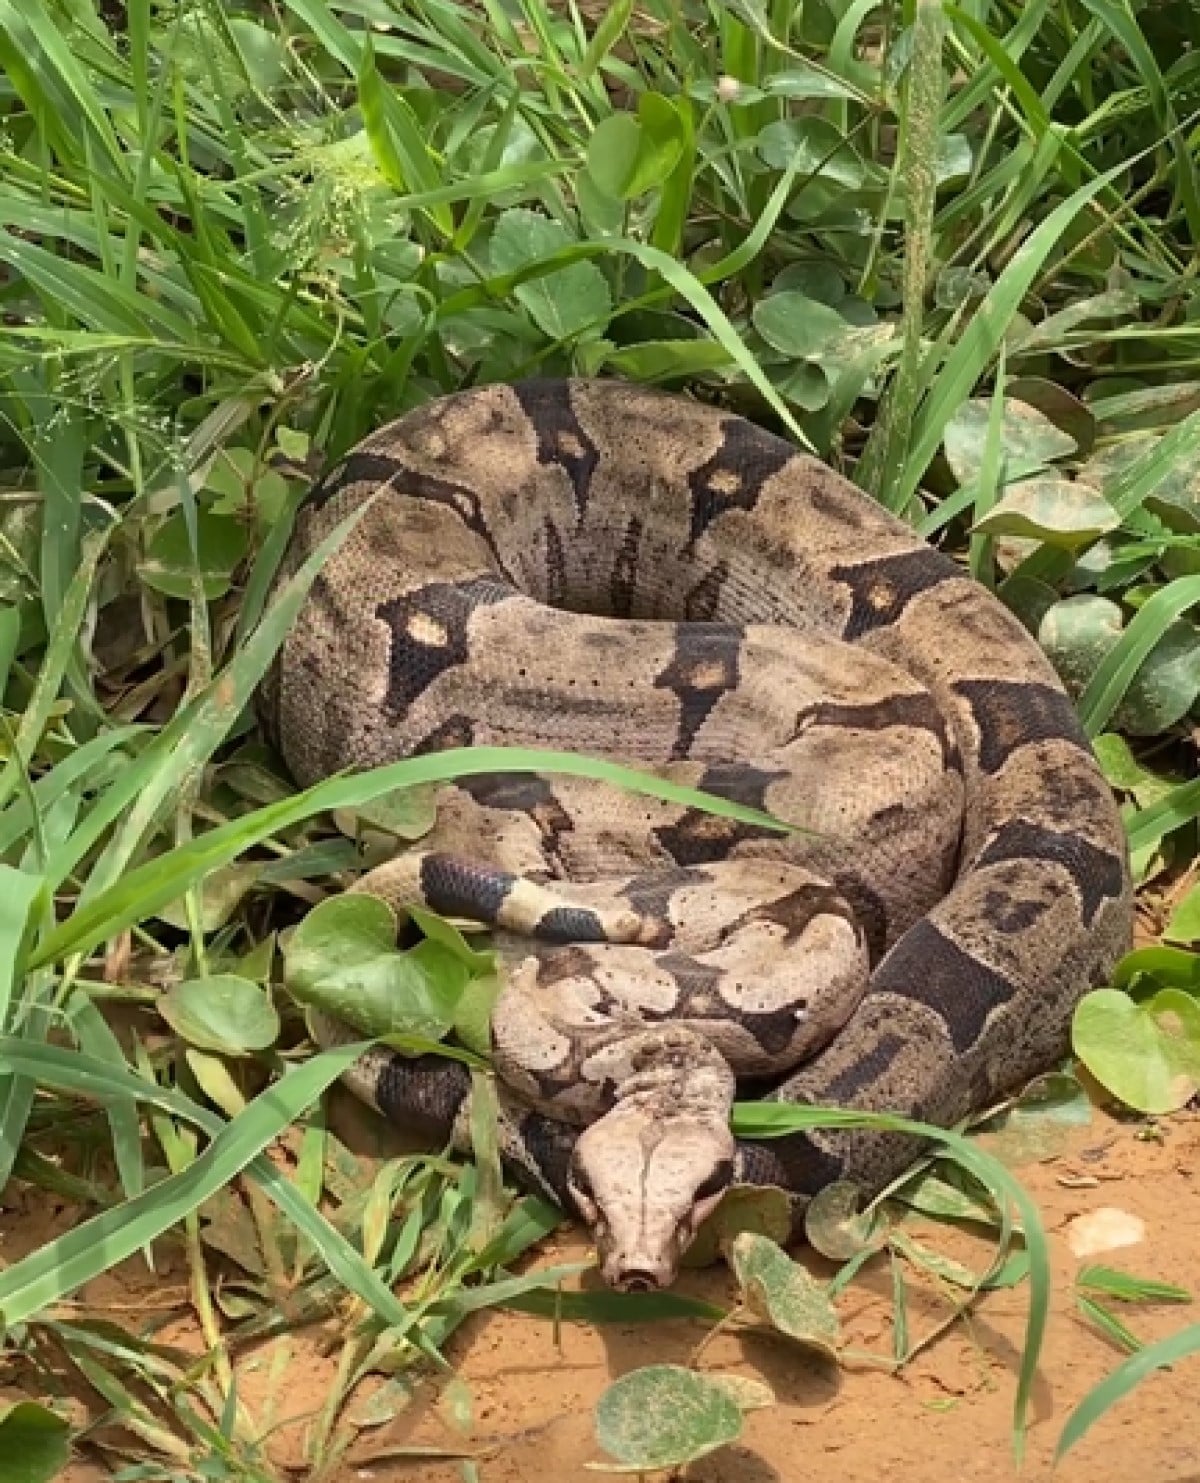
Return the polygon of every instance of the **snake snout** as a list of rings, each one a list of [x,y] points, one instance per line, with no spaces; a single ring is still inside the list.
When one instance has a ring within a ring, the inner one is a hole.
[[[631,1293],[642,1292],[651,1292],[657,1290],[660,1285],[652,1273],[641,1271],[633,1271],[618,1277],[618,1290]]]
[[[607,1284],[619,1291],[629,1293],[643,1293],[660,1291],[670,1286],[676,1277],[676,1263],[668,1260],[656,1261],[643,1253],[631,1261],[625,1262],[618,1256],[611,1256],[604,1264],[604,1274]]]

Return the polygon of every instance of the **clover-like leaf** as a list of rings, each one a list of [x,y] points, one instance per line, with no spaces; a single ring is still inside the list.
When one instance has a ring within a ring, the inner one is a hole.
[[[231,575],[248,550],[248,532],[244,524],[235,517],[202,510],[196,514],[196,550],[194,562],[187,527],[182,511],[178,511],[167,519],[150,540],[146,558],[138,567],[140,578],[149,586],[169,597],[187,599],[191,596],[193,566],[199,577],[204,596],[210,600],[220,597],[229,589]]]
[[[1065,1073],[1050,1073],[1028,1086],[1012,1106],[977,1130],[982,1148],[1008,1165],[1015,1167],[1056,1157],[1066,1148],[1074,1132],[1090,1123],[1094,1109],[1077,1078]]]
[[[1185,1106],[1200,1087],[1200,1002],[1181,989],[1166,988],[1141,1002],[1116,989],[1100,989],[1086,996],[1076,1008],[1072,1032],[1074,1051],[1096,1080],[1123,1103],[1145,1114],[1163,1114]]]
[[[257,983],[232,973],[185,981],[170,988],[159,998],[157,1006],[161,1015],[182,1038],[193,1046],[231,1056],[244,1056],[269,1048],[278,1038],[280,1027],[278,1014],[269,996]]]
[[[345,1021],[367,1036],[412,1035],[439,1041],[450,1030],[472,970],[459,954],[442,943],[427,940],[404,952],[396,949],[396,917],[385,902],[363,893],[332,898],[317,905],[295,930],[284,951],[286,985],[296,1000]]]
[[[820,1190],[805,1210],[805,1233],[813,1248],[831,1260],[844,1261],[856,1256],[864,1248],[878,1245],[879,1217],[876,1212],[862,1213],[859,1209],[859,1193],[855,1186],[846,1181],[835,1181]]]
[[[766,126],[759,134],[756,143],[759,155],[768,166],[782,170],[793,166],[797,155],[801,156],[800,170],[805,174],[814,174],[823,182],[833,183],[851,190],[859,189],[868,179],[868,168],[857,152],[833,123],[815,114],[810,114],[777,121]]]
[[[552,339],[569,338],[598,321],[606,320],[613,306],[607,282],[596,264],[583,260],[521,283],[512,292],[541,330]],[[502,273],[513,272],[550,257],[571,244],[573,240],[561,224],[529,208],[514,207],[499,215],[491,236],[490,253],[493,269]]]
[[[744,1393],[722,1382],[726,1377],[702,1375],[677,1365],[652,1365],[628,1373],[612,1384],[599,1399],[595,1412],[595,1436],[602,1449],[615,1459],[617,1465],[593,1464],[595,1470],[637,1472],[681,1467],[736,1440],[742,1431]]]
[[[754,306],[752,317],[755,328],[772,347],[789,356],[804,359],[816,356],[847,333],[848,327],[842,315],[825,303],[794,290],[786,290],[767,296]]]
[[[1003,409],[1000,433],[1000,447],[1006,462],[1008,480],[1020,478],[1074,452],[1077,443],[1039,410],[1023,402],[1006,397]],[[983,464],[991,413],[991,399],[970,399],[961,406],[947,425],[944,436],[946,458],[959,484],[967,484],[978,477]]]
[[[784,1190],[762,1186],[739,1186],[730,1189],[702,1226],[683,1259],[684,1266],[701,1268],[713,1265],[738,1234],[752,1232],[766,1236],[782,1244],[788,1240],[792,1229],[791,1200]]]

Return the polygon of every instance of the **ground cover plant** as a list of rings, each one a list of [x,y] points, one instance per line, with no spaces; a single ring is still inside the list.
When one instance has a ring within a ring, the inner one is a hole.
[[[352,1052],[311,1053],[293,990],[335,993],[348,956],[401,996],[393,1029],[485,1064],[488,963],[444,925],[416,958],[381,945],[375,924],[336,899],[346,872],[428,827],[430,783],[496,759],[453,753],[296,793],[254,730],[249,700],[317,568],[313,562],[270,605],[265,598],[297,504],[316,471],[380,422],[445,391],[538,373],[616,374],[720,401],[809,446],[970,566],[1035,632],[1068,682],[1126,815],[1141,897],[1140,946],[1076,1016],[1076,1069],[1137,1116],[1162,1117],[1188,1105],[1200,1084],[1200,881],[1196,865],[1200,567],[1200,26],[1189,0],[636,2],[591,6],[524,0],[0,0],[0,1014],[0,1175],[77,1203],[76,1226],[0,1272],[7,1359],[27,1391],[86,1393],[89,1411],[16,1402],[0,1412],[0,1452],[51,1478],[74,1438],[144,1477],[273,1478],[268,1420],[242,1401],[236,1360],[256,1341],[335,1307],[347,1316],[335,1387],[310,1429],[309,1462],[323,1476],[401,1399],[410,1370],[438,1373],[450,1412],[470,1406],[443,1350],[469,1313],[507,1305],[559,1322],[634,1319],[767,1324],[810,1350],[842,1356],[834,1300],[872,1259],[892,1262],[897,1310],[889,1364],[902,1367],[933,1335],[907,1331],[905,1273],[935,1272],[967,1308],[983,1288],[1018,1284],[1030,1307],[1013,1424],[1020,1445],[1046,1309],[1046,1250],[1037,1211],[993,1144],[946,1134],[938,1163],[873,1220],[850,1219],[834,1190],[809,1221],[814,1246],[843,1267],[819,1285],[777,1248],[768,1210],[729,1249],[738,1306],[563,1290],[576,1268],[515,1269],[558,1214],[504,1188],[488,1117],[478,1117],[473,1163],[430,1154],[365,1165],[327,1127],[319,1101]],[[620,1378],[597,1409],[597,1445],[629,1470],[675,1466],[728,1443],[770,1394],[698,1369],[657,1366]],[[82,1284],[167,1237],[182,1248],[206,1358],[62,1305]],[[1145,1349],[1113,1304],[1187,1297],[1100,1267],[1079,1284],[1080,1308],[1131,1356],[1065,1423],[1064,1450],[1147,1373],[1200,1348],[1200,1326]],[[914,1243],[896,1212],[916,1208],[995,1231],[995,1263],[976,1273]],[[1079,1080],[1068,1072],[1008,1113],[1045,1141],[1086,1113]],[[383,1373],[374,1412],[352,1405],[363,1377]],[[761,1130],[766,1111],[742,1107],[740,1127]]]

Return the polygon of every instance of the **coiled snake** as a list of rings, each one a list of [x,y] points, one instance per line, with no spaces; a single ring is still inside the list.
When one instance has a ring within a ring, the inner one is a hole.
[[[1056,675],[1032,638],[996,598],[840,476],[749,421],[688,400],[601,380],[489,386],[434,401],[369,437],[324,475],[300,512],[281,578],[362,501],[382,492],[316,581],[259,695],[264,725],[299,783],[436,749],[476,744],[554,747],[631,763],[798,825],[789,835],[574,777],[524,774],[467,778],[440,791],[438,824],[420,850],[366,875],[355,888],[489,924],[508,975],[492,1022],[506,1157],[516,1171],[583,1217],[595,1235],[607,1281],[628,1288],[668,1284],[698,1226],[733,1184],[781,1187],[797,1208],[838,1178],[875,1193],[913,1157],[912,1141],[874,1132],[820,1131],[738,1144],[728,1128],[736,1077],[778,1099],[888,1111],[947,1126],[1047,1068],[1066,1048],[1072,1008],[1129,944],[1130,878],[1119,814]],[[349,1081],[389,1118],[463,1140],[471,1078],[458,1062],[374,1051]]]

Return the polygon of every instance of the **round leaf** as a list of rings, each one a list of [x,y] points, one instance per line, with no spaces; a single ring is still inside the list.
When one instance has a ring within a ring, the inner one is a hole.
[[[981,1147],[1012,1168],[1057,1157],[1068,1145],[1075,1130],[1088,1125],[1092,1117],[1092,1106],[1082,1086],[1070,1075],[1058,1073],[1044,1076],[1026,1088],[1014,1105],[979,1130]]]
[[[1125,1104],[1143,1113],[1162,1114],[1184,1107],[1200,1086],[1200,1003],[1180,989],[1164,989],[1142,1003],[1117,990],[1101,988],[1085,997],[1075,1011],[1072,1036],[1075,1053],[1098,1081]]]
[[[999,444],[1006,460],[1008,479],[1021,477],[1075,451],[1077,443],[1041,412],[1023,402],[1006,398],[1003,409]],[[972,399],[965,402],[946,425],[944,444],[947,460],[960,486],[978,478],[983,463],[991,412],[991,399]]]
[[[295,930],[284,951],[287,988],[297,1000],[350,1023],[367,1036],[412,1035],[439,1041],[450,1029],[471,970],[461,957],[441,943],[426,941],[405,953],[395,949],[396,919],[389,907],[377,898],[356,894],[333,898],[317,905]]]
[[[1050,658],[1069,690],[1076,695],[1082,691],[1099,665],[1118,640],[1123,628],[1123,617],[1120,607],[1109,599],[1089,594],[1080,594],[1054,603],[1044,614],[1037,632],[1038,641]]]
[[[1050,544],[1069,548],[1086,544],[1120,525],[1120,517],[1107,500],[1088,485],[1053,476],[1025,479],[1008,487],[999,501],[976,522],[975,529],[982,533],[1034,538]]]
[[[0,1477],[7,1483],[50,1483],[67,1465],[70,1453],[70,1428],[64,1419],[41,1404],[31,1401],[0,1405]]]
[[[841,315],[830,306],[796,291],[789,290],[769,295],[754,306],[752,317],[755,328],[771,346],[786,355],[802,359],[816,356],[847,333],[847,325]]]
[[[844,1261],[855,1256],[866,1247],[878,1245],[877,1233],[880,1223],[877,1212],[859,1212],[859,1191],[849,1182],[837,1181],[822,1188],[805,1210],[805,1233],[814,1250],[833,1260]]]
[[[638,1369],[620,1378],[602,1394],[595,1411],[595,1434],[600,1447],[630,1471],[648,1471],[682,1466],[736,1440],[742,1431],[743,1411],[733,1393],[719,1381],[676,1365],[655,1365]]]
[[[756,144],[759,155],[768,166],[782,170],[793,167],[797,154],[802,161],[798,168],[802,175],[818,175],[820,180],[852,190],[860,188],[867,180],[867,170],[862,160],[832,123],[815,115],[779,120],[766,126],[758,136]]]
[[[212,601],[228,591],[230,576],[247,551],[249,536],[244,525],[235,518],[200,510],[197,515],[197,550],[195,564],[205,597]],[[146,560],[139,565],[139,573],[145,584],[171,597],[185,599],[191,596],[193,561],[187,529],[182,512],[175,512],[156,532],[150,542]]]
[[[1114,726],[1131,735],[1150,736],[1161,734],[1186,716],[1200,695],[1200,630],[1186,621],[1177,621],[1168,628],[1139,668],[1112,722]]]
[[[701,1227],[683,1259],[684,1266],[701,1268],[713,1265],[735,1236],[748,1231],[764,1235],[782,1244],[788,1240],[792,1229],[791,1200],[783,1190],[769,1187],[739,1186],[731,1188]]]
[[[171,988],[159,998],[158,1007],[160,1014],[183,1039],[198,1048],[233,1056],[242,1056],[269,1048],[275,1043],[280,1031],[279,1017],[269,997],[259,985],[237,975],[217,975],[211,977],[186,981]]]
[[[1045,415],[1061,432],[1074,440],[1076,456],[1089,454],[1095,442],[1096,434],[1096,419],[1091,409],[1070,391],[1056,382],[1035,376],[1021,376],[1008,381],[1005,390],[1008,404],[1016,403],[1030,407]]]

